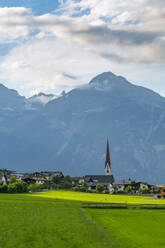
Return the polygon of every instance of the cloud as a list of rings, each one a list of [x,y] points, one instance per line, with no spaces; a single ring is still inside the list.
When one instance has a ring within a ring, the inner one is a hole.
[[[165,90],[161,84],[163,76],[164,70],[160,72],[158,68],[150,65],[143,65],[139,66],[127,63],[118,63],[122,59],[119,57],[114,59],[115,54],[107,54],[112,58],[104,58],[104,54],[100,55],[93,50],[93,51],[87,49],[78,44],[74,44],[55,38],[48,38],[46,39],[32,40],[17,46],[1,61],[0,68],[1,82],[6,84],[10,88],[14,88],[18,90],[20,94],[28,96],[39,93],[39,92],[52,93],[56,95],[60,94],[63,90],[67,91],[84,84],[88,83],[91,78],[104,71],[111,71],[126,77],[131,81],[140,84],[139,81],[146,82],[146,84],[142,83],[141,85],[145,85],[148,87],[153,87],[156,91],[156,86],[159,84],[162,94],[164,94]],[[117,64],[111,61],[113,60],[117,60]],[[154,79],[157,83],[155,86],[153,83]],[[147,78],[149,74],[151,78]]]
[[[0,8],[0,43],[9,42],[11,42],[16,39],[22,39],[26,38],[29,34],[31,29],[31,27],[27,25],[29,22],[30,17],[31,13],[30,10],[23,7],[13,7],[9,8],[7,7],[3,7],[5,8]]]
[[[57,11],[38,16],[33,14],[32,10],[22,7],[4,8],[0,8],[0,43],[17,42],[17,46],[10,51],[0,62],[0,72],[1,78],[5,80],[9,86],[17,89],[23,94],[30,95],[41,91],[59,93],[64,89],[68,90],[76,86],[87,82],[93,76],[103,71],[111,71],[125,75],[131,75],[130,78],[137,78],[129,71],[134,69],[138,78],[137,72],[144,69],[143,79],[145,73],[152,76],[156,66],[165,65],[165,33],[164,29],[165,21],[165,9],[163,0],[134,0],[130,1],[112,0],[91,0],[82,0],[78,1],[70,0],[59,0],[60,7]]]
[[[90,23],[96,20],[101,19],[106,22],[108,21],[116,24],[116,23],[124,25],[124,24],[128,25],[128,22],[136,24],[139,23],[153,22],[153,19],[159,21],[160,19],[164,19],[164,0],[157,0],[159,1],[151,0],[133,0],[131,1],[127,0],[123,1],[119,0],[108,0],[110,1],[104,0],[101,1],[95,0],[90,1],[86,0],[75,1],[73,0],[66,0],[61,6],[65,15],[70,16],[77,14],[87,22]]]
[[[74,80],[78,79],[77,78],[75,75],[71,74],[70,74],[63,72],[62,75],[67,78]]]
[[[35,40],[19,45],[12,50],[10,52],[3,60],[0,65],[0,74],[3,81],[7,82],[7,86],[11,88],[16,88],[21,94],[30,95],[35,93],[42,92],[58,94],[64,89],[69,90],[75,87],[75,86],[87,83],[89,78],[93,75],[95,75],[96,71],[101,72],[105,69],[109,69],[109,65],[106,66],[102,59],[99,59],[98,55],[90,52],[82,48],[78,45],[74,45],[74,47],[71,43],[57,39],[48,38],[50,39]]]
[[[153,17],[155,22],[163,23],[165,19],[165,13],[161,5],[162,1],[158,1],[157,5],[152,1],[153,5],[145,5],[149,0],[141,0],[139,5],[139,1],[133,0],[133,3],[129,1],[122,2],[118,0],[111,0],[111,4],[107,4],[107,1],[99,2],[95,0],[91,2],[84,0],[77,2],[69,1],[61,2],[61,6],[63,6],[63,14],[59,15],[53,14],[46,14],[39,16],[34,16],[30,10],[22,7],[14,8],[0,8],[0,16],[1,20],[0,27],[0,43],[6,39],[9,41],[13,39],[21,39],[25,40],[32,39],[41,39],[47,37],[57,37],[64,41],[69,41],[73,44],[80,44],[87,47],[85,48],[92,51],[94,50],[97,54],[119,62],[121,61],[136,63],[165,63],[164,50],[165,40],[164,25],[161,25],[156,29],[155,25],[152,25],[151,17]],[[89,14],[81,15],[75,18],[73,14],[78,11],[82,13],[86,8],[90,9]],[[145,7],[140,13],[135,15],[135,7],[139,7]],[[102,23],[99,24],[95,21],[103,20],[103,17],[106,17]],[[106,50],[112,55],[113,50],[113,56],[106,55]],[[158,10],[160,10],[160,14],[158,16]],[[31,34],[32,31],[37,34]],[[94,20],[96,24],[92,24]],[[86,16],[89,16],[87,20]],[[125,50],[127,54],[125,56]]]

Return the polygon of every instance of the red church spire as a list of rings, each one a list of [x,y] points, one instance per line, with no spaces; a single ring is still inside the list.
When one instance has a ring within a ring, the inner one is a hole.
[[[107,149],[106,154],[105,169],[105,174],[107,175],[111,175],[111,164],[110,155],[109,146],[109,142],[107,139]]]

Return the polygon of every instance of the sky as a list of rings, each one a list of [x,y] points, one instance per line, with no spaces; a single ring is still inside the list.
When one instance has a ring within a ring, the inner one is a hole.
[[[131,82],[151,89],[165,96],[165,16],[165,7],[164,0],[75,0],[0,0],[0,82],[10,88],[16,89],[22,95],[29,96],[41,92],[59,94],[64,90],[67,91],[80,85],[88,83],[93,77],[102,72],[109,71],[125,77]]]

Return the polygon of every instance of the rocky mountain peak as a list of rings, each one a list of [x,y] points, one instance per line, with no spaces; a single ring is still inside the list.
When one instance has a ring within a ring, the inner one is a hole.
[[[110,90],[114,88],[115,87],[120,87],[125,86],[129,84],[130,84],[124,77],[118,76],[114,74],[111,72],[105,72],[101,74],[100,74],[92,79],[89,83],[90,87],[94,88],[98,90]]]

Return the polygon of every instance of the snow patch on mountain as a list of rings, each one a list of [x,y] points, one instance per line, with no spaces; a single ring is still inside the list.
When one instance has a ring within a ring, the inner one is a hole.
[[[50,94],[40,93],[38,94],[33,96],[29,98],[28,97],[28,102],[31,103],[39,103],[44,105],[48,103],[48,102],[53,100],[59,97],[59,95]]]

